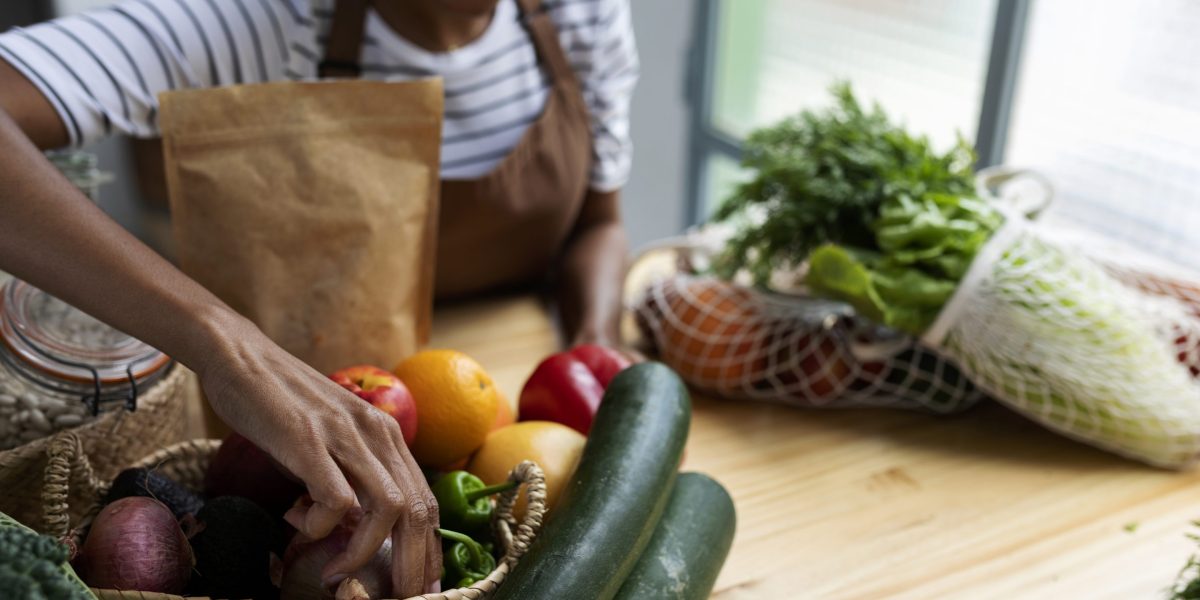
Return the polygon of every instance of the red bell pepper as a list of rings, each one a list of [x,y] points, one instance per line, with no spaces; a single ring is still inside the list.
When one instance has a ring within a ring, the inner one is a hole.
[[[520,421],[542,420],[556,422],[570,427],[586,435],[590,429],[592,422],[608,384],[617,373],[630,365],[630,361],[613,349],[597,345],[583,345],[568,351],[552,355],[541,362],[530,377],[522,390],[519,401]]]

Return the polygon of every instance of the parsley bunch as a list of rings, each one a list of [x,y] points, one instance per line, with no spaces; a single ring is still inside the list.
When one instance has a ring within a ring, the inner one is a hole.
[[[740,269],[747,268],[759,284],[765,283],[774,269],[792,267],[806,260],[810,252],[822,244],[833,243],[865,250],[879,251],[874,229],[885,200],[898,198],[921,199],[932,193],[973,198],[973,151],[962,139],[947,153],[936,152],[927,138],[914,136],[892,121],[877,104],[868,111],[858,101],[847,83],[833,85],[834,106],[822,111],[807,111],[752,134],[746,141],[742,165],[755,173],[753,179],[741,185],[716,213],[715,220],[726,221],[747,213],[759,215],[734,237],[714,268],[727,278]]]

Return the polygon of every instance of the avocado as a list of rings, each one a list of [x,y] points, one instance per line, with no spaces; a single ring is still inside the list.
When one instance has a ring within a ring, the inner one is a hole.
[[[250,500],[236,496],[222,496],[208,501],[196,516],[199,531],[192,536],[191,543],[196,560],[195,571],[188,589],[189,595],[202,595],[217,598],[253,598],[257,600],[275,600],[280,591],[272,585],[269,578],[271,555],[282,536],[280,525],[268,512]]]
[[[189,514],[195,515],[200,511],[204,503],[201,497],[156,470],[143,468],[123,470],[114,480],[103,501],[104,506],[124,497],[148,497],[160,501],[170,509],[177,520]]]

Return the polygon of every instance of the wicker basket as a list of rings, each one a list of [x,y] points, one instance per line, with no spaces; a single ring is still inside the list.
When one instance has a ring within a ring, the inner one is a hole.
[[[39,520],[43,515],[42,484],[53,446],[71,440],[80,445],[94,475],[102,480],[110,480],[126,466],[155,450],[177,441],[182,435],[187,394],[194,381],[194,375],[181,365],[174,364],[164,378],[138,397],[136,411],[119,410],[107,413],[88,423],[0,453],[0,511],[39,531],[48,531],[50,525]],[[81,493],[73,492],[69,504],[72,509],[68,516],[77,521],[90,503]]]
[[[470,587],[423,595],[407,600],[483,600],[491,596],[526,551],[540,529],[546,509],[546,490],[544,476],[540,468],[532,461],[524,461],[515,468],[508,478],[523,484],[500,494],[493,520],[493,532],[497,543],[504,553],[496,568],[489,576]],[[111,477],[99,479],[80,450],[79,441],[68,436],[56,440],[50,450],[43,491],[44,519],[50,526],[48,533],[78,547],[87,528],[100,509],[99,500],[107,491]],[[131,465],[135,467],[155,468],[168,477],[195,491],[201,490],[209,462],[221,444],[221,440],[195,440],[177,444],[154,453]],[[196,600],[168,594],[132,591],[92,589],[100,600]],[[514,506],[522,487],[526,488],[527,504],[525,514],[519,523],[513,515]],[[81,494],[89,498],[79,519],[71,519],[70,500]]]

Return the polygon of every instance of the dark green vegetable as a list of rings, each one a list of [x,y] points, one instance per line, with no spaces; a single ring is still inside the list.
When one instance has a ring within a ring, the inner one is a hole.
[[[117,475],[103,501],[105,505],[124,497],[147,497],[156,499],[168,507],[177,519],[189,514],[196,515],[204,504],[202,498],[164,475],[152,469],[139,468],[126,470]]]
[[[496,567],[496,560],[485,547],[470,537],[461,533],[439,528],[438,533],[444,539],[452,543],[444,553],[443,560],[443,589],[469,587],[479,581],[487,578]]]
[[[696,473],[683,473],[678,478],[666,509],[652,539],[619,591],[617,598],[623,600],[655,599],[700,600],[708,598],[731,547],[736,526],[736,513],[731,497],[721,485],[707,476]]]
[[[51,537],[38,534],[0,512],[0,598],[7,600],[95,600],[95,596],[77,576],[68,563],[68,548]]]
[[[1200,553],[1192,555],[1179,574],[1175,583],[1169,591],[1169,600],[1200,600]],[[1188,536],[1192,541],[1200,543],[1200,534],[1189,534]],[[1193,525],[1200,527],[1200,521],[1195,521]]]
[[[277,522],[267,511],[245,497],[225,496],[211,499],[195,517],[202,529],[190,539],[196,560],[195,572],[189,585],[189,592],[219,598],[253,598],[260,600],[279,594],[269,580],[271,554],[277,547],[280,535]]]
[[[644,363],[625,369],[612,380],[595,418],[580,463],[540,535],[497,592],[495,599],[585,598],[603,600],[614,596],[653,534],[671,491],[690,422],[690,400],[683,384],[675,373],[660,363]]]
[[[859,104],[847,84],[834,86],[835,106],[821,112],[808,111],[750,135],[742,164],[755,172],[754,180],[742,185],[717,213],[718,221],[748,216],[715,267],[725,277],[747,267],[759,284],[766,284],[774,268],[791,268],[809,259],[811,268],[806,282],[819,294],[847,301],[871,320],[912,333],[921,333],[935,317],[973,261],[977,252],[1004,220],[999,213],[975,197],[973,178],[973,152],[963,140],[945,154],[935,152],[927,138],[912,136],[876,106],[868,111]]]
[[[438,503],[440,522],[446,529],[474,534],[486,530],[490,524],[493,511],[491,496],[517,486],[516,482],[506,482],[487,487],[481,479],[465,471],[453,471],[442,476],[430,487]]]
[[[903,389],[922,399],[922,405],[939,413],[955,412],[971,407],[981,394],[957,366],[920,347],[913,347],[898,354],[888,363],[884,372],[877,376],[891,389]],[[860,384],[870,385],[877,382],[868,380],[855,381],[856,386]]]

